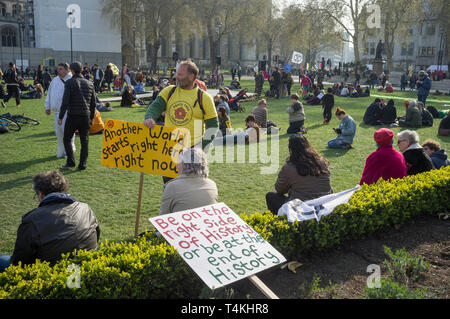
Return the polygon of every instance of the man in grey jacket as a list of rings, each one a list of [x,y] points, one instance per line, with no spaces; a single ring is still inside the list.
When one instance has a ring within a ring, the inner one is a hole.
[[[18,229],[14,252],[9,261],[9,256],[0,256],[0,272],[7,267],[9,262],[16,266],[19,262],[26,264],[32,264],[38,259],[42,261],[47,261],[53,264],[59,260],[62,254],[74,252],[74,250],[97,249],[100,231],[97,219],[90,207],[85,203],[78,202],[71,196],[65,193],[68,189],[68,183],[62,174],[57,171],[50,171],[33,176],[33,188],[40,203],[38,207],[23,216],[21,224]]]

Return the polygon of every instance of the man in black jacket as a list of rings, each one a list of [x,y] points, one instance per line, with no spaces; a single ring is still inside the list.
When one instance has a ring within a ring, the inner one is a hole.
[[[279,99],[280,97],[281,91],[280,93],[281,79],[281,75],[278,68],[275,68],[275,70],[272,74],[274,80],[273,83],[275,91],[276,98]]]
[[[16,106],[20,108],[20,99],[19,84],[17,70],[13,62],[9,63],[9,69],[5,72],[4,77],[5,83],[6,81],[7,94],[1,102],[2,106],[6,107],[5,103],[6,103],[14,96],[16,100]]]
[[[84,249],[91,250],[97,248],[100,233],[100,229],[95,215],[88,204],[76,201],[73,197],[65,193],[68,189],[68,183],[62,174],[57,171],[50,171],[33,176],[33,189],[40,203],[38,207],[23,216],[22,221],[18,229],[13,255],[9,257],[4,255],[0,256],[0,273],[11,264],[16,265],[20,262],[24,264],[32,264],[38,259],[42,261],[47,261],[53,264],[61,259],[62,254]]]
[[[92,73],[94,80],[94,84],[95,92],[98,93],[100,89],[100,86],[102,82],[104,74],[103,70],[101,70],[97,64],[94,64],[92,71]]]
[[[380,125],[379,121],[381,116],[381,99],[377,98],[376,98],[374,102],[367,108],[363,119],[364,123],[367,125],[375,126]]]
[[[59,116],[58,124],[61,125],[66,111],[69,113],[65,124],[63,141],[67,157],[67,161],[62,170],[76,167],[73,151],[71,144],[71,140],[76,130],[78,130],[81,144],[81,148],[80,161],[78,167],[79,170],[85,170],[87,165],[89,133],[90,126],[95,115],[96,103],[96,98],[93,84],[81,76],[82,67],[80,62],[73,62],[71,66],[73,77],[66,82],[64,95]]]

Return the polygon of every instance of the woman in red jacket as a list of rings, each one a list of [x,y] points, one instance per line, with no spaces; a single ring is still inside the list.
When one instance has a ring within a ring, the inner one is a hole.
[[[393,142],[394,132],[385,128],[376,131],[374,135],[375,142],[377,143],[378,147],[377,151],[373,152],[367,159],[360,183],[360,185],[366,184],[370,185],[376,183],[380,178],[384,180],[403,178],[407,176],[407,166],[403,155],[394,149]]]

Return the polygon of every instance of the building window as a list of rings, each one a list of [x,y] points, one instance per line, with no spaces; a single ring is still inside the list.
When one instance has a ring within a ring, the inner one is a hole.
[[[430,36],[435,35],[436,30],[436,26],[434,25],[429,25],[427,28],[427,35]]]
[[[5,4],[0,2],[0,16],[6,16],[6,6]]]
[[[401,55],[404,56],[413,56],[414,52],[414,43],[410,42],[412,43],[407,44],[403,44],[401,50]]]
[[[4,28],[1,32],[2,46],[5,47],[13,47],[17,46],[16,36],[16,32],[11,28]]]
[[[12,15],[14,16],[19,15],[22,11],[22,6],[20,5],[14,4],[12,7]]]
[[[367,55],[375,55],[375,42],[366,42],[364,50],[364,54]]]

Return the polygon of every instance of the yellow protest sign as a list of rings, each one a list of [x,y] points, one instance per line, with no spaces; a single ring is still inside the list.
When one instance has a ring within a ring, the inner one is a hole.
[[[176,169],[178,155],[181,151],[189,146],[190,138],[189,130],[182,128],[173,128],[161,126],[156,126],[151,130],[143,124],[116,120],[106,120],[103,136],[103,140],[101,164],[106,166],[173,178],[175,178],[179,175]]]

